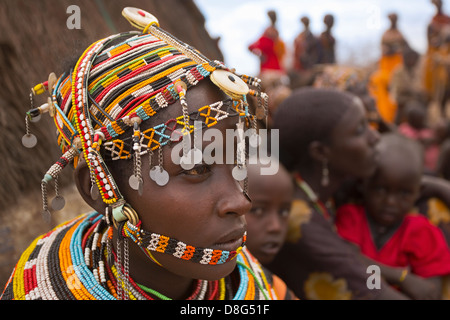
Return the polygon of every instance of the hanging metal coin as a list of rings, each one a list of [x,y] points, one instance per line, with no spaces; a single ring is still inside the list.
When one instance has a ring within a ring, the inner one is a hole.
[[[238,181],[240,181],[244,180],[247,176],[247,169],[244,167],[235,166],[232,171],[233,178]]]
[[[259,135],[255,132],[249,138],[249,142],[250,146],[255,148],[259,146],[261,143],[261,139]]]
[[[155,174],[155,182],[160,186],[164,186],[168,183],[169,179],[169,175],[166,170],[162,169],[163,170],[157,170]]]
[[[44,210],[43,212],[42,210],[42,215],[43,219],[46,223],[50,223],[51,221],[51,214],[49,210]]]
[[[32,148],[37,144],[37,140],[36,136],[30,133],[26,134],[22,137],[22,144],[27,148]]]
[[[159,166],[155,166],[153,167],[152,167],[149,173],[150,178],[154,181],[155,181],[155,175],[157,171],[161,171],[160,167]]]
[[[94,200],[97,200],[99,198],[100,194],[98,187],[96,185],[92,185],[90,191],[91,198]]]
[[[187,156],[190,159],[192,159],[194,164],[198,164],[202,162],[202,151],[199,149],[195,147],[194,148],[188,151]]]
[[[65,198],[59,195],[53,199],[51,204],[52,208],[56,211],[58,211],[64,208],[65,204]]]
[[[189,151],[187,154],[182,156],[180,160],[180,166],[185,170],[191,170],[195,165],[194,161],[193,156]]]
[[[139,184],[140,180],[139,177],[133,174],[133,175],[130,176],[129,180],[129,184],[132,189],[137,190],[139,189]]]

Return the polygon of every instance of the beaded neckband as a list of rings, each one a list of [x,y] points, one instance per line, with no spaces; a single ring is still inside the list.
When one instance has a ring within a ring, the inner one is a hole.
[[[185,136],[195,133],[195,121],[201,123],[201,127],[212,127],[222,120],[234,116],[238,117],[240,128],[254,126],[257,120],[249,111],[246,94],[254,95],[258,100],[257,115],[261,108],[267,116],[267,95],[261,91],[260,79],[237,74],[218,61],[208,59],[195,49],[174,37],[159,27],[157,19],[147,12],[134,8],[125,8],[122,13],[129,22],[143,32],[124,32],[95,42],[85,50],[72,70],[57,78],[52,72],[47,81],[33,87],[30,97],[32,108],[26,113],[26,133],[22,140],[25,147],[34,147],[38,141],[30,131],[30,122],[36,122],[44,112],[53,117],[57,130],[57,141],[64,155],[47,171],[42,181],[43,210],[45,218],[50,216],[47,197],[47,185],[54,180],[56,195],[51,204],[53,210],[60,210],[64,205],[64,199],[58,192],[58,175],[69,163],[76,167],[81,156],[90,170],[92,199],[100,198],[111,208],[114,217],[118,222],[126,220],[123,210],[126,203],[104,160],[133,159],[134,170],[129,180],[130,187],[142,193],[142,180],[141,155],[149,154],[150,160],[156,151],[158,162],[155,166],[151,161],[150,176],[161,187],[168,183],[170,177],[163,167],[162,147],[185,140]],[[228,95],[229,99],[201,107],[195,112],[188,113],[186,92],[205,78],[209,79]],[[151,127],[145,130],[140,130],[140,124],[177,101],[181,102],[182,115]],[[246,178],[245,142],[237,143],[237,166],[233,172],[234,178],[240,181]],[[184,146],[181,164],[193,166],[195,147]],[[36,109],[33,105],[33,96],[47,91],[51,94],[46,103]],[[248,184],[244,180],[244,194]]]
[[[122,230],[124,236],[130,238],[140,247],[145,249],[144,252],[152,259],[154,259],[148,251],[152,251],[169,254],[177,258],[202,264],[216,265],[225,263],[235,258],[245,245],[246,237],[246,233],[243,237],[241,246],[235,251],[215,250],[208,248],[193,247],[175,239],[162,235],[145,231],[140,228],[141,222],[136,225],[134,225],[128,220]]]

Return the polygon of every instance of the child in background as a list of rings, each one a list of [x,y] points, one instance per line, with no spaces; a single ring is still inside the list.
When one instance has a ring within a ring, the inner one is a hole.
[[[399,133],[407,137],[417,141],[422,144],[423,148],[424,163],[425,173],[434,174],[436,170],[436,167],[439,155],[440,142],[437,136],[434,128],[430,128],[427,124],[427,111],[424,104],[416,100],[411,100],[405,106],[405,112],[406,120],[399,125],[398,128]]]
[[[257,164],[249,164],[248,170],[249,178],[249,195],[252,201],[252,209],[246,214],[247,226],[247,246],[249,250],[263,265],[270,263],[279,251],[285,240],[288,228],[288,220],[293,193],[293,184],[291,176],[280,163],[278,172],[274,175],[261,175],[260,170],[262,164]]]
[[[413,206],[419,194],[423,169],[423,159],[420,146],[412,140],[395,133],[390,133],[382,136],[378,146],[379,156],[379,165],[374,175],[366,180],[364,186],[364,205],[347,204],[340,207],[337,212],[336,227],[339,234],[345,239],[356,244],[360,249],[362,253],[380,267],[382,276],[391,284],[396,286],[404,293],[414,299],[441,299],[442,276],[450,274],[450,251],[441,230],[431,224],[425,216],[413,212]]]
[[[253,255],[263,265],[270,263],[279,251],[283,244],[288,230],[288,221],[294,189],[292,179],[284,167],[280,163],[278,172],[273,175],[262,175],[260,169],[264,166],[258,163],[256,164],[249,164],[248,168],[249,184],[249,196],[252,201],[252,208],[245,216],[247,223],[247,241],[246,246]],[[277,292],[290,299],[297,299],[292,291],[277,276],[273,276],[273,285]],[[269,272],[266,268],[265,271]]]

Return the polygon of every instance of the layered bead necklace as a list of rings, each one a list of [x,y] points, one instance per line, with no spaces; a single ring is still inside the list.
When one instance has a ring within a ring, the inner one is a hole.
[[[21,257],[6,287],[3,298],[11,299],[92,300],[112,300],[121,299],[144,300],[170,300],[170,298],[161,293],[136,282],[125,272],[125,265],[118,262],[118,253],[113,250],[110,242],[112,238],[113,226],[108,224],[105,217],[97,213],[87,214],[61,225],[43,236],[37,238]],[[257,261],[244,247],[236,256],[237,270],[228,276],[219,280],[212,281],[204,280],[194,280],[192,292],[186,299],[191,300],[239,300],[278,299],[266,275]]]

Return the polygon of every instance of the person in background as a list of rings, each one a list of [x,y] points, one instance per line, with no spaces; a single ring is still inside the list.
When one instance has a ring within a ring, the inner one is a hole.
[[[306,87],[298,89],[289,97],[281,103],[275,114],[273,128],[279,130],[280,145],[280,161],[295,178],[294,198],[289,219],[289,227],[287,240],[274,260],[267,267],[285,281],[299,299],[335,300],[366,299],[407,299],[408,297],[384,283],[379,290],[371,290],[366,286],[368,265],[354,246],[340,237],[335,230],[333,196],[349,178],[361,178],[370,176],[375,171],[377,158],[375,147],[380,135],[368,125],[365,108],[360,99],[353,94],[335,89]]]
[[[336,44],[336,40],[332,33],[332,29],[334,25],[335,19],[332,14],[325,14],[323,21],[325,25],[325,29],[319,37],[320,50],[320,54],[319,63],[324,64],[336,64],[336,56],[335,52]]]
[[[419,196],[422,183],[423,165],[422,147],[419,143],[395,133],[385,133],[377,146],[379,157],[377,169],[373,175],[364,180],[364,201],[362,205],[349,204],[341,206],[337,211],[335,225],[340,236],[356,245],[371,263],[380,267],[382,276],[392,285],[408,296],[413,299],[441,299],[443,277],[450,274],[450,250],[441,230],[435,226],[423,215],[415,212],[414,206]]]
[[[285,57],[286,51],[285,45],[283,41],[280,37],[279,32],[276,25],[277,21],[277,16],[276,11],[270,9],[267,13],[270,20],[270,25],[265,30],[259,39],[248,46],[249,51],[258,56],[260,60],[260,77],[266,73],[284,74],[284,68],[283,61]]]
[[[279,251],[285,240],[288,229],[288,221],[291,205],[294,187],[292,178],[288,171],[280,163],[278,172],[273,175],[262,175],[260,169],[264,166],[260,163],[249,164],[248,170],[249,178],[249,196],[252,201],[252,207],[246,215],[247,225],[247,246],[250,252],[264,265],[270,263]]]
[[[381,41],[381,57],[378,63],[378,68],[371,76],[369,86],[372,94],[376,101],[377,108],[383,120],[389,123],[395,123],[395,119],[397,111],[397,106],[395,102],[391,97],[389,93],[389,84],[391,81],[392,74],[395,69],[402,64],[403,56],[403,51],[409,46],[405,38],[399,29],[397,24],[398,20],[398,15],[395,13],[390,13],[388,16],[390,23],[389,28],[383,33]]]

